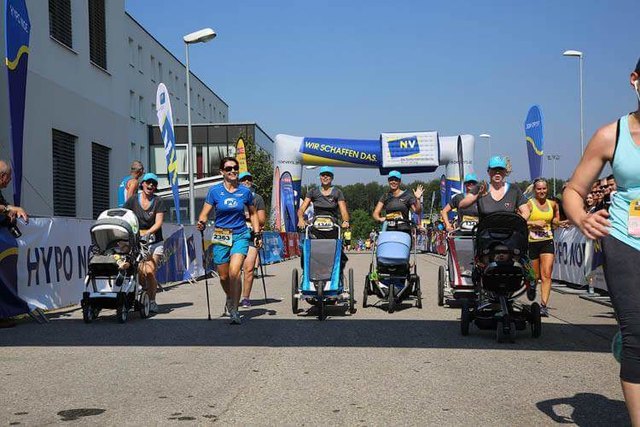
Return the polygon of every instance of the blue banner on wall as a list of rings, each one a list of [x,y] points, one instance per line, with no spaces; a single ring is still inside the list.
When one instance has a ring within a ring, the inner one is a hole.
[[[7,0],[5,13],[6,35],[6,55],[5,62],[7,67],[11,130],[12,150],[12,159],[11,159],[13,175],[14,205],[20,205],[21,197],[22,171],[24,125],[25,99],[29,50],[30,22],[26,5],[24,0]]]
[[[164,251],[164,256],[157,269],[157,279],[159,283],[177,282],[184,280],[185,272],[187,269],[184,231],[182,228],[163,241]]]
[[[543,117],[540,109],[537,105],[533,105],[529,110],[524,124],[528,157],[529,161],[530,177],[531,180],[542,177],[543,151],[544,144],[543,131]]]

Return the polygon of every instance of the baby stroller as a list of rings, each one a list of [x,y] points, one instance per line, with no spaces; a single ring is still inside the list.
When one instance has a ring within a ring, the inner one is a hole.
[[[305,227],[305,239],[303,243],[303,264],[302,281],[299,280],[299,273],[296,267],[292,273],[292,310],[295,315],[299,313],[299,300],[302,299],[318,308],[318,320],[324,320],[326,316],[326,306],[347,303],[349,314],[355,314],[353,271],[350,267],[348,271],[348,292],[344,288],[344,277],[341,272],[342,243],[340,227],[334,223],[333,218],[329,216],[317,216],[312,224]],[[319,239],[313,238],[313,231],[330,232],[337,229],[337,239]]]
[[[422,299],[420,283],[420,279],[417,274],[416,259],[416,248],[413,244],[413,254],[411,250],[412,243],[415,239],[415,225],[411,222],[400,217],[392,215],[387,215],[387,219],[383,224],[382,230],[374,243],[369,271],[365,278],[363,298],[363,308],[368,306],[368,296],[375,295],[381,300],[387,301],[387,311],[392,314],[398,305],[407,299],[414,298],[416,307],[422,309]]]
[[[438,285],[437,302],[438,306],[443,306],[446,304],[451,307],[454,306],[460,307],[462,302],[467,299],[471,299],[475,298],[475,287],[473,283],[471,275],[474,256],[473,239],[472,229],[462,228],[447,233],[446,239],[447,255],[447,262],[446,266],[440,266],[438,273]]]
[[[146,245],[140,242],[138,221],[134,213],[126,209],[110,209],[101,213],[98,219],[90,230],[92,242],[91,253],[88,263],[88,272],[85,279],[85,289],[81,303],[84,323],[90,323],[96,319],[102,309],[116,309],[118,323],[123,323],[127,321],[129,310],[134,309],[139,310],[141,318],[147,318],[149,314],[149,297],[139,284],[138,277],[138,264],[146,254]]]
[[[482,219],[476,227],[474,239],[475,252],[474,267],[472,275],[477,294],[475,300],[465,300],[462,307],[461,318],[461,335],[468,335],[470,325],[473,321],[479,329],[495,329],[498,342],[508,341],[514,342],[516,330],[524,330],[529,322],[532,336],[536,338],[541,335],[541,324],[540,305],[535,303],[528,305],[516,300],[526,292],[530,301],[535,300],[535,288],[531,286],[536,280],[531,277],[532,271],[527,257],[528,241],[528,231],[526,221],[516,213],[493,213]]]

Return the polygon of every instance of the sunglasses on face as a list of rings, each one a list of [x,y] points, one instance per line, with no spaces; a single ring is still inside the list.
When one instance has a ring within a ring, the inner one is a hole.
[[[399,183],[400,181],[399,179],[395,178],[392,178],[388,179],[388,183],[389,182]]]
[[[146,185],[149,186],[157,187],[158,183],[154,181],[145,181]]]
[[[502,168],[492,168],[488,170],[490,171],[489,172],[494,174],[497,173],[504,174],[506,171],[506,169]]]
[[[239,167],[237,166],[227,166],[222,169],[226,172],[228,172],[235,171],[235,172],[239,171]]]
[[[333,175],[326,173],[322,173],[324,174],[320,174],[320,177],[327,177],[332,178],[333,176]]]

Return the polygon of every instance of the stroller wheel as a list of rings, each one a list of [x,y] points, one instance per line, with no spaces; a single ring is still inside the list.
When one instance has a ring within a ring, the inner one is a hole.
[[[420,282],[420,277],[416,275],[414,283],[414,288],[416,299],[416,307],[420,309],[422,309],[423,304],[422,303],[422,296]]]
[[[362,307],[364,308],[368,307],[367,300],[371,283],[369,275],[368,274],[365,278],[364,290],[363,294]]]
[[[318,320],[323,321],[321,320],[325,320],[326,316],[326,311],[325,302],[323,294],[324,290],[322,286],[321,286],[317,288],[317,298],[318,316]]]
[[[140,316],[144,319],[149,317],[150,313],[150,302],[149,297],[146,291],[142,291],[139,298],[139,306],[138,304]]]
[[[393,283],[389,283],[388,288],[388,313],[393,313],[395,310],[395,284]]]
[[[438,298],[437,302],[438,306],[444,306],[444,290],[446,277],[444,265],[439,267],[438,278]]]
[[[466,337],[469,333],[470,325],[472,319],[472,315],[471,311],[467,302],[464,302],[462,306],[461,313],[461,334]]]
[[[297,298],[299,282],[299,276],[298,269],[294,268],[292,272],[292,282],[291,286],[292,294],[292,310],[293,314],[298,314],[299,310],[298,306],[299,304],[299,299]]]
[[[499,321],[497,325],[496,332],[496,338],[499,343],[508,342],[513,343],[515,342],[516,328],[515,322],[511,321],[507,324],[504,319]]]
[[[354,294],[354,275],[353,270],[351,267],[348,271],[348,278],[349,300],[349,312],[350,314],[354,314],[356,312]]]
[[[536,297],[536,289],[535,285],[533,285],[529,284],[529,285],[526,292],[527,297],[529,301],[535,301]]]
[[[82,308],[83,319],[85,323],[89,324],[90,323],[95,319],[94,313],[95,313],[93,308],[91,307],[89,303],[86,303]]]
[[[128,318],[128,308],[125,295],[121,293],[121,294],[118,295],[118,304],[116,309],[116,313],[118,322],[122,324],[126,322]]]
[[[540,306],[537,302],[532,304],[530,310],[531,310],[530,314],[529,323],[530,321],[531,334],[533,338],[539,338],[541,334],[541,330],[542,326],[541,317]]]

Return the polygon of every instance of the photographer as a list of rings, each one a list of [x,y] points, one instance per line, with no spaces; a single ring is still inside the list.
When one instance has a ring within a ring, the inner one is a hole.
[[[16,224],[17,218],[20,218],[26,222],[28,222],[28,216],[25,210],[20,207],[11,205],[6,201],[0,190],[0,226],[8,228],[10,233],[16,238],[20,237],[21,233]],[[10,165],[6,162],[0,159],[0,189],[6,188],[11,181],[12,177],[12,171]],[[7,328],[15,326],[15,322],[8,318],[0,318],[0,328]]]

